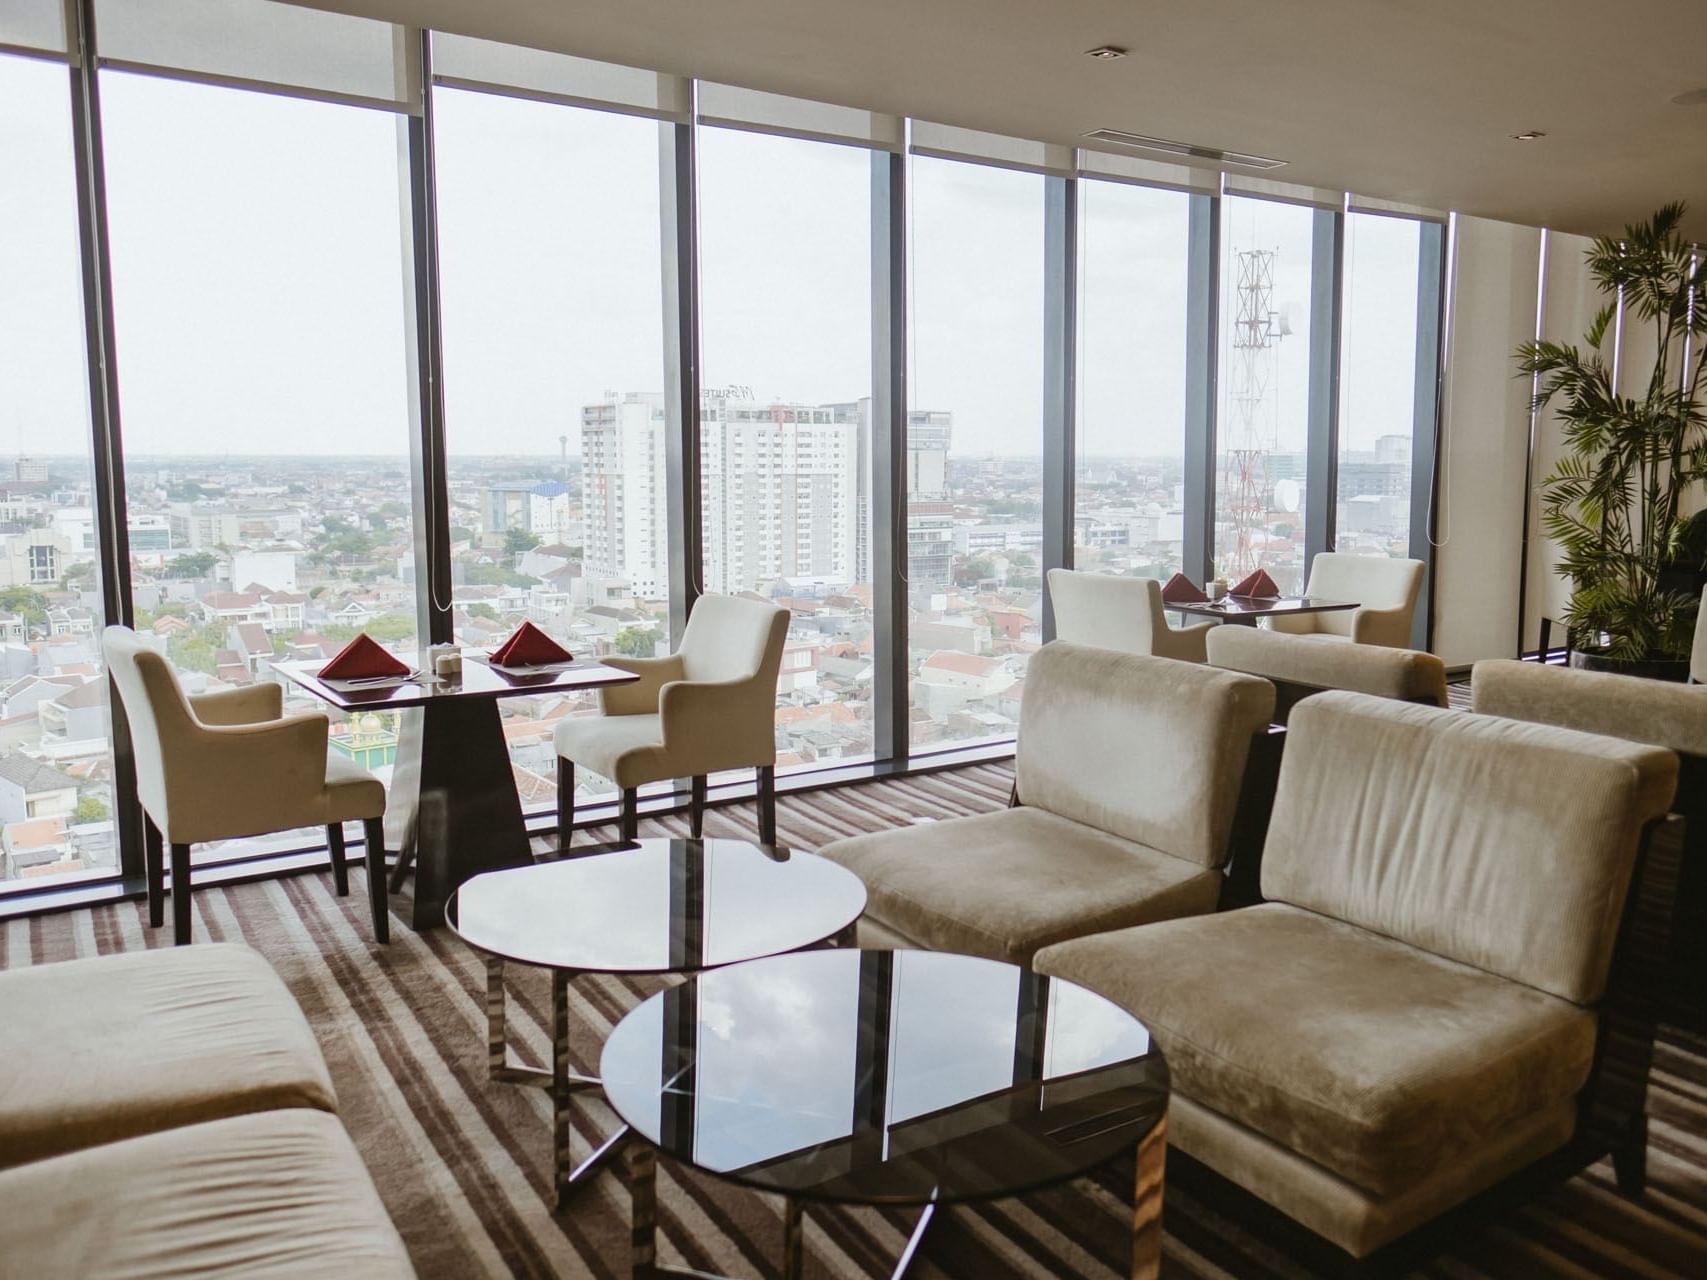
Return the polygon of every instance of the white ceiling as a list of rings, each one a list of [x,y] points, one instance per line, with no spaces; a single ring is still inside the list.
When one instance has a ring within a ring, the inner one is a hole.
[[[1084,131],[1104,126],[1289,160],[1269,178],[1583,233],[1611,232],[1671,199],[1690,202],[1692,234],[1707,239],[1707,106],[1672,106],[1673,95],[1707,86],[1707,4],[1702,0],[1157,0],[513,0],[311,0],[316,6],[1044,141],[1081,144]],[[1100,63],[1082,53],[1102,43],[1129,47],[1128,58]],[[1513,142],[1509,134],[1545,130],[1541,142]]]

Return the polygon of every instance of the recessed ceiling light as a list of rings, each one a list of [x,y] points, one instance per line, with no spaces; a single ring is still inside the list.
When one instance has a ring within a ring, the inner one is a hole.
[[[1673,104],[1683,106],[1707,106],[1707,88],[1700,88],[1676,94],[1669,101]]]
[[[1109,45],[1103,45],[1085,51],[1086,56],[1101,60],[1111,60],[1126,57],[1129,51],[1125,48]]]
[[[1547,136],[1543,131],[1532,130],[1510,135],[1513,140],[1526,141],[1532,141],[1541,139]]]

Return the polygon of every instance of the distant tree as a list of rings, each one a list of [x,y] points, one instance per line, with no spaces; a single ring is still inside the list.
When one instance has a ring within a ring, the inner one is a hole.
[[[955,568],[954,575],[956,582],[965,587],[996,577],[995,563],[988,557],[979,556],[968,560]]]
[[[20,586],[0,589],[0,612],[19,615],[27,622],[45,622],[47,601],[41,594],[29,588]]]
[[[74,823],[90,823],[104,821],[111,816],[109,807],[96,796],[82,796],[77,802],[72,814]]]
[[[219,562],[217,556],[207,550],[176,556],[165,565],[168,576],[180,578],[199,579],[207,577]]]
[[[476,602],[466,606],[465,611],[469,617],[477,617],[490,620],[497,620],[498,615],[493,607],[483,602]]]
[[[1010,558],[1010,567],[1015,570],[1031,569],[1036,567],[1036,558],[1028,552],[1019,552]]]
[[[465,543],[470,541],[475,537],[474,532],[470,527],[453,524],[450,528],[450,540],[454,543]]]
[[[61,576],[61,586],[71,588],[83,583],[93,585],[96,573],[96,567],[93,561],[81,561],[69,566]]]
[[[464,582],[469,585],[495,585],[521,587],[530,587],[536,580],[528,576],[502,566],[485,563],[474,563],[466,566],[464,572]]]
[[[662,638],[662,633],[654,628],[631,626],[619,631],[614,639],[614,646],[618,653],[632,657],[651,658],[656,652],[656,646]]]
[[[363,629],[373,638],[383,643],[400,641],[415,636],[417,629],[416,620],[410,615],[399,613],[392,613],[379,616],[371,620]]]
[[[518,528],[506,530],[504,548],[506,553],[515,556],[540,545],[541,539],[529,531]]]
[[[216,646],[208,642],[203,636],[193,633],[186,633],[173,636],[168,645],[168,655],[174,665],[182,670],[213,674],[216,669],[215,656]]]

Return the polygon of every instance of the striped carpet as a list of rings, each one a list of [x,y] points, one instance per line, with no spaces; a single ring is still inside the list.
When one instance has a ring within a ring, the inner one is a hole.
[[[486,1082],[482,963],[445,931],[417,936],[395,918],[390,948],[372,947],[359,874],[348,899],[333,896],[328,875],[305,875],[196,894],[198,937],[244,940],[267,955],[303,1005],[331,1064],[344,1116],[423,1277],[616,1277],[627,1273],[626,1192],[616,1172],[595,1180],[560,1217],[548,1208],[549,1109],[543,1092]],[[1462,1233],[1417,1275],[1439,1278],[1707,1276],[1707,1040],[1668,1031],[1658,1050],[1652,1090],[1651,1184],[1639,1205],[1617,1195],[1605,1164],[1558,1186],[1488,1227]],[[972,1279],[1120,1275],[1127,1255],[1131,1162],[1064,1190],[939,1215],[918,1274]],[[783,798],[779,815],[782,840],[809,849],[845,834],[997,808],[1007,800],[1012,772],[1003,764]],[[781,1217],[777,1201],[659,1164],[663,1261],[740,1276],[773,1275],[780,1255]],[[1250,1223],[1233,1219],[1178,1186],[1168,1187],[1165,1275],[1172,1277],[1303,1278],[1313,1274]],[[14,966],[167,943],[170,930],[149,932],[141,905],[126,904],[7,923],[0,934],[0,964]],[[886,1276],[911,1227],[909,1213],[812,1209],[807,1218],[809,1277]],[[599,1043],[618,1017],[657,983],[594,978],[572,988],[577,1069],[595,1069]],[[537,1064],[547,1061],[548,986],[542,976],[512,967],[512,1042]],[[608,1111],[594,1101],[578,1113],[577,1158],[612,1125]],[[708,818],[708,835],[753,835],[753,810],[728,807]],[[681,818],[647,822],[651,834],[685,834]]]

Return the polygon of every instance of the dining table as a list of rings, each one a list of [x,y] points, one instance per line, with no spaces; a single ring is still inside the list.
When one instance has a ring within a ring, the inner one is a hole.
[[[1348,602],[1308,596],[1237,596],[1229,594],[1217,599],[1198,602],[1184,601],[1165,601],[1165,609],[1233,625],[1256,626],[1261,619],[1354,610],[1363,606],[1357,602]]]
[[[320,676],[317,661],[276,662],[273,669],[292,684],[345,713],[399,712],[400,726],[385,819],[386,843],[399,852],[391,887],[397,891],[412,866],[415,872],[411,924],[417,931],[443,926],[446,902],[455,889],[476,874],[528,865],[533,861],[524,816],[500,716],[499,701],[511,697],[573,694],[638,681],[638,675],[589,659],[521,667],[498,666],[483,654],[465,654],[459,674],[442,677],[430,672],[428,661],[404,675],[343,680]]]

